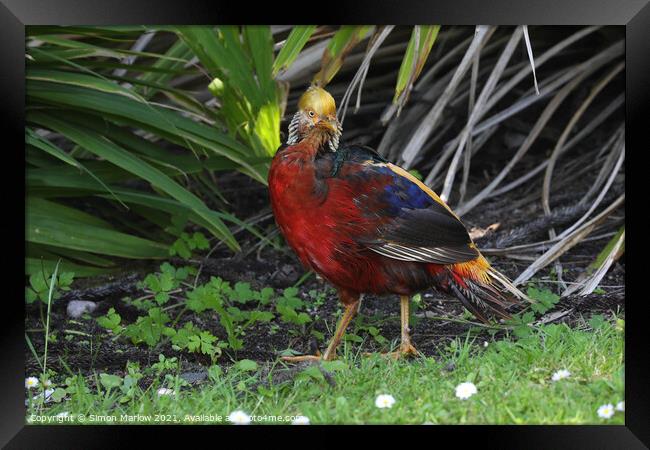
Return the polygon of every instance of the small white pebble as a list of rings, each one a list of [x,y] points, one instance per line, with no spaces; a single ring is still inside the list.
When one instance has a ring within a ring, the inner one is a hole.
[[[77,300],[73,300],[68,303],[66,311],[68,316],[72,318],[79,318],[85,313],[91,313],[97,308],[97,304],[93,302],[89,301]]]

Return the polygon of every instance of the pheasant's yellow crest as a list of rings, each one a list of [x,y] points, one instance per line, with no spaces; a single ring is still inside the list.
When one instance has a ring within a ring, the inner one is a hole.
[[[298,106],[301,110],[305,111],[312,110],[321,117],[334,116],[336,113],[336,106],[334,98],[323,88],[315,86],[311,86],[299,99]]]

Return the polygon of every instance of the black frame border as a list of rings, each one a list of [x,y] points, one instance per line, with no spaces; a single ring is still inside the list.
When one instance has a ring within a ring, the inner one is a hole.
[[[280,7],[273,2],[236,5],[213,1],[135,0],[2,0],[0,7],[0,54],[4,64],[0,64],[0,108],[5,139],[16,144],[6,146],[5,163],[9,167],[24,167],[24,157],[16,149],[24,146],[25,70],[24,59],[25,25],[101,25],[247,23],[338,23],[412,24],[416,23],[528,25],[624,25],[626,29],[626,145],[641,148],[628,154],[626,190],[629,195],[642,190],[631,187],[639,178],[633,179],[631,175],[644,169],[635,169],[633,161],[639,159],[648,142],[646,131],[650,114],[650,0],[526,0],[489,0],[437,0],[428,4],[421,0],[360,0],[353,3],[320,2],[311,6],[305,2],[290,2]],[[408,433],[422,433],[420,437],[440,442],[441,433],[452,439],[462,433],[463,444],[478,439],[482,448],[557,448],[622,449],[647,448],[650,443],[650,391],[647,386],[649,338],[642,308],[643,290],[626,305],[626,425],[546,426],[468,426],[410,427]],[[143,433],[159,439],[177,434],[180,429],[166,426],[146,427],[120,426],[24,426],[24,308],[22,302],[22,286],[9,278],[9,295],[5,295],[6,318],[0,329],[0,345],[3,362],[0,377],[5,393],[0,423],[0,444],[9,448],[113,448],[134,442],[133,435]],[[0,224],[4,236],[16,236],[10,240],[16,251],[3,253],[7,267],[17,272],[15,279],[19,279],[24,260],[24,171],[8,170],[1,179],[11,207]],[[632,208],[626,209],[627,258],[633,261],[626,269],[626,287],[640,285],[643,279],[642,264],[634,264],[635,258],[643,258],[644,230],[630,221]],[[236,431],[239,439],[253,436],[258,427],[218,428],[220,433]],[[190,427],[190,432],[198,439],[198,433],[214,435],[214,427]],[[370,428],[372,434],[392,433],[391,426]],[[292,429],[296,436],[305,437],[319,427],[310,427],[311,432],[301,427],[300,431]],[[351,427],[340,427],[337,432],[360,431]],[[265,433],[277,433],[280,427],[265,428]]]

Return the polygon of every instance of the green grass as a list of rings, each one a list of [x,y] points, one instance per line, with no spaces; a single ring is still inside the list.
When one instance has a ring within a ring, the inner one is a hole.
[[[624,400],[623,321],[612,322],[596,318],[573,329],[563,324],[542,326],[529,336],[518,340],[505,339],[491,342],[486,348],[480,340],[458,339],[441,351],[437,358],[426,357],[402,361],[392,361],[378,356],[364,357],[349,344],[344,345],[339,361],[325,364],[326,376],[315,365],[300,369],[289,378],[283,363],[275,363],[270,367],[259,367],[250,360],[228,368],[212,366],[207,379],[198,387],[185,386],[175,361],[166,360],[146,369],[131,365],[125,378],[97,375],[91,379],[71,376],[57,387],[59,401],[42,405],[30,401],[27,415],[34,424],[66,411],[75,424],[82,414],[84,423],[139,423],[122,415],[140,415],[141,423],[195,423],[186,416],[207,415],[197,423],[225,422],[230,411],[241,410],[256,416],[280,416],[305,415],[315,424],[333,423],[466,424],[576,424],[593,423],[624,424],[624,413],[618,412],[609,420],[599,418],[596,411],[600,405]],[[477,386],[478,393],[466,400],[455,398],[455,386],[468,380]],[[378,394],[391,394],[397,401],[391,409],[378,409],[374,403]],[[145,391],[135,386],[132,381],[147,373],[154,379]],[[555,382],[551,381],[552,374],[558,369],[569,369],[571,377]],[[159,396],[156,391],[161,387],[172,388],[178,393],[173,396]],[[111,417],[92,420],[90,415]],[[288,381],[277,381],[284,375]]]

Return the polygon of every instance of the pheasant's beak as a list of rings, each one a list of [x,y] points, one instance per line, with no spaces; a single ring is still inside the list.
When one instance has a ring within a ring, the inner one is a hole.
[[[317,126],[326,130],[330,132],[335,133],[338,129],[338,124],[336,119],[332,119],[323,119],[318,122]]]

